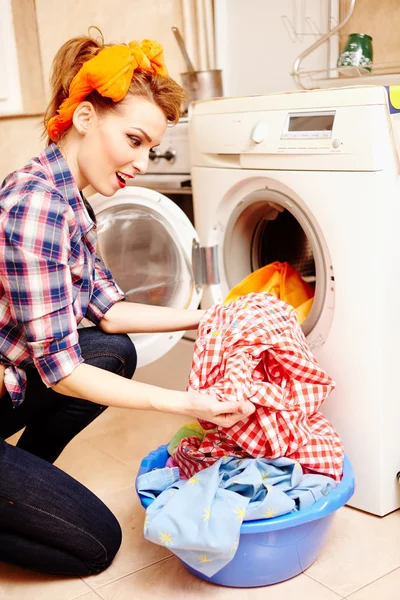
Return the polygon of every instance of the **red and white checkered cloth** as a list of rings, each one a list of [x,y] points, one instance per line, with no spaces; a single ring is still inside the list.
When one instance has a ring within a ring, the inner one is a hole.
[[[189,477],[212,464],[223,456],[278,458],[284,456],[297,460],[305,471],[323,474],[341,480],[344,455],[342,442],[330,423],[318,410],[325,399],[334,388],[334,382],[320,367],[310,350],[298,321],[296,311],[282,301],[267,293],[253,293],[242,297],[227,306],[217,305],[209,309],[201,321],[194,349],[194,355],[187,389],[214,395],[219,400],[250,400],[257,405],[256,411],[248,418],[229,428],[216,428],[212,423],[200,421],[202,426],[209,431],[202,442],[196,437],[183,438],[174,458],[185,475]]]

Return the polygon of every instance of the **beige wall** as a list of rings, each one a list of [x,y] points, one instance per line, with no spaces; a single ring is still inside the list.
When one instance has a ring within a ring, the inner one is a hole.
[[[0,138],[1,142],[0,149],[0,183],[8,173],[17,168],[21,167],[31,158],[39,153],[44,147],[44,142],[41,138],[41,121],[40,117],[23,117],[19,118],[0,118]]]
[[[341,31],[340,36],[340,49],[342,49],[349,34],[354,32],[370,34],[373,38],[374,63],[377,63],[398,61],[400,65],[400,0],[357,0],[353,15]],[[340,0],[340,9],[341,17],[343,17],[349,6],[349,0]]]
[[[86,34],[90,25],[97,25],[102,31],[106,42],[128,42],[133,39],[156,39],[163,45],[167,65],[171,75],[179,81],[179,73],[185,70],[183,61],[171,30],[172,26],[182,27],[180,0],[105,0],[75,0],[62,3],[51,0],[36,0],[36,12],[40,51],[43,68],[46,94],[48,94],[48,82],[52,59],[60,46],[68,39],[77,35]],[[44,145],[39,125],[41,117],[0,118],[0,181],[11,171],[21,166],[43,149]]]
[[[52,59],[58,48],[68,39],[77,35],[86,34],[90,25],[95,25],[100,28],[107,42],[128,42],[133,39],[157,39],[164,47],[164,52],[168,68],[172,77],[179,77],[179,73],[184,70],[181,56],[171,30],[172,25],[181,27],[182,22],[180,6],[180,0],[75,0],[62,3],[51,0],[36,0],[39,37],[41,46],[43,66],[45,74],[49,73]],[[45,76],[46,84],[49,76]]]

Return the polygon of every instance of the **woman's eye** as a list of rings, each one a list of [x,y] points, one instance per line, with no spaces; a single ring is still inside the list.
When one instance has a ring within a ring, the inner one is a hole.
[[[139,147],[141,144],[141,139],[134,136],[129,135],[127,136],[132,146],[137,147]]]

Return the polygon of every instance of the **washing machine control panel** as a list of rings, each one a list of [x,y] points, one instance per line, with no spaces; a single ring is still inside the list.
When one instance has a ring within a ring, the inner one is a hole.
[[[317,112],[309,112],[289,113],[286,119],[283,132],[282,131],[281,139],[303,140],[328,139],[332,138],[332,132],[335,119],[335,115],[336,111],[321,111]]]
[[[387,153],[392,157],[392,141],[386,104],[344,105],[331,106],[283,108],[278,104],[269,110],[263,110],[261,99],[259,109],[254,111],[216,112],[194,115],[190,123],[191,145],[191,166],[201,166],[233,168],[274,168],[313,170],[381,170],[387,161]],[[214,111],[220,110],[220,104],[215,103]],[[207,103],[198,109],[207,110]],[[311,93],[306,98],[313,98]]]

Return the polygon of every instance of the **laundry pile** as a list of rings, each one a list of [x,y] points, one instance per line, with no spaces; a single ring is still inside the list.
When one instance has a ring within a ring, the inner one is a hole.
[[[207,311],[200,324],[196,341],[188,389],[215,396],[221,402],[251,400],[257,407],[251,416],[229,428],[223,428],[204,421],[189,424],[180,429],[170,441],[167,467],[138,477],[138,492],[155,499],[146,510],[145,537],[153,542],[167,546],[188,565],[210,577],[232,559],[237,549],[242,520],[270,518],[304,508],[328,493],[342,477],[344,456],[341,440],[330,423],[319,411],[321,405],[335,387],[333,381],[320,367],[310,351],[298,319],[299,307],[304,321],[311,307],[314,290],[286,263],[274,263],[251,275],[232,290],[223,305],[215,305]],[[248,292],[257,286],[270,292]]]

